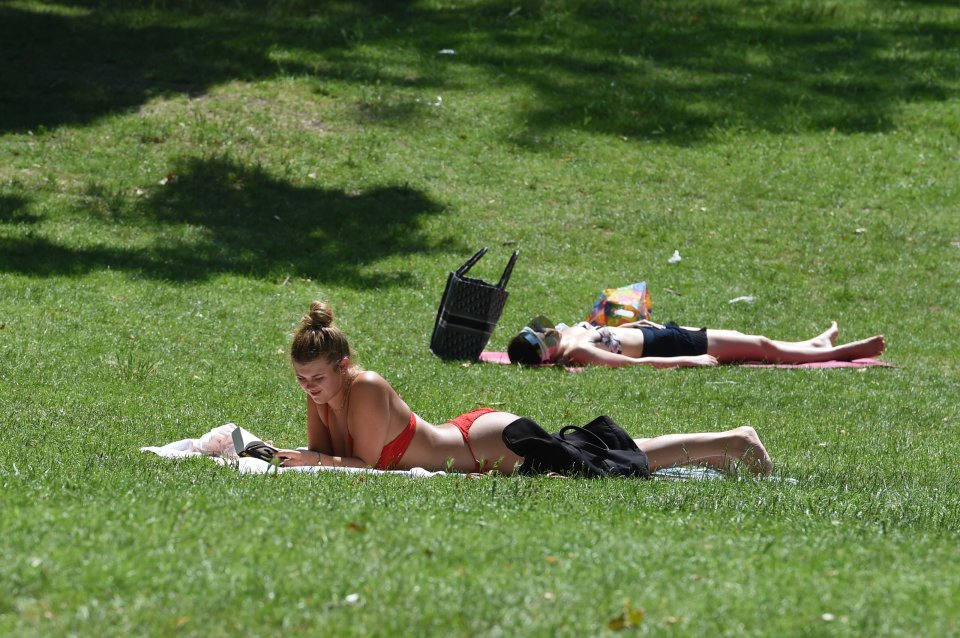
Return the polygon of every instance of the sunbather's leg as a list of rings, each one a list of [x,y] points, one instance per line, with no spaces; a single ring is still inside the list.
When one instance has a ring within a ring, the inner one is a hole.
[[[506,426],[519,418],[517,415],[505,412],[496,411],[484,414],[476,418],[469,429],[470,452],[475,455],[474,459],[481,465],[484,471],[496,470],[503,474],[512,474],[524,460],[509,449],[503,441],[502,432]]]
[[[674,434],[645,439],[634,439],[638,446],[647,456],[650,471],[682,465],[704,464],[722,471],[728,471],[732,461],[741,461],[754,473],[765,475],[770,473],[772,466],[770,458],[755,430],[748,425],[724,432],[687,434]]]
[[[873,357],[882,353],[885,347],[884,336],[878,335],[870,338],[841,345],[834,345],[837,334],[835,321],[828,330],[814,338],[805,341],[793,342],[776,340],[760,335],[748,335],[734,330],[707,330],[707,354],[714,356],[722,363],[741,361],[766,361],[778,363],[796,364],[837,360],[847,361],[855,359]]]

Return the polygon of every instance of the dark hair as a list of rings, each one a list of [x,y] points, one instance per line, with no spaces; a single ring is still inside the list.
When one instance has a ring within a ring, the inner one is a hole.
[[[509,343],[507,351],[508,357],[511,362],[529,365],[536,365],[541,363],[541,355],[539,349],[532,344],[520,333],[515,336]]]
[[[294,333],[290,352],[292,361],[302,364],[308,363],[322,357],[327,357],[332,363],[353,355],[346,337],[334,324],[332,308],[324,301],[313,301],[309,313],[303,317]]]

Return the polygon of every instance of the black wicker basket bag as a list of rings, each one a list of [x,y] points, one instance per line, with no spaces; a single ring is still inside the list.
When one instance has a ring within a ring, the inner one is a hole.
[[[520,250],[513,253],[498,283],[494,285],[479,279],[465,277],[466,273],[488,250],[485,246],[456,271],[449,274],[436,319],[430,345],[431,352],[445,360],[476,360],[487,344],[504,308],[508,295],[505,289]]]

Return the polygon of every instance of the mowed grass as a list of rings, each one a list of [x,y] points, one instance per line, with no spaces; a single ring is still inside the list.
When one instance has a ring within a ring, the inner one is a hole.
[[[22,636],[418,635],[945,636],[960,634],[958,297],[960,274],[960,10],[948,2],[821,1],[201,2],[0,2],[0,539],[0,634]],[[779,481],[656,482],[444,477],[242,476],[206,461],[171,462],[138,452],[233,421],[286,447],[304,444],[304,402],[285,354],[294,324],[315,297],[329,299],[364,366],[386,376],[418,414],[435,423],[483,404],[534,417],[551,429],[608,414],[637,437],[754,425],[768,446]],[[446,275],[482,245],[491,248],[472,274],[495,281],[513,250],[521,249],[505,312],[489,346],[498,351],[534,313],[569,322],[581,319],[601,288],[643,280],[651,285],[655,318],[805,340],[839,320],[842,341],[886,334],[890,367],[855,370],[541,370],[441,362],[426,349]]]

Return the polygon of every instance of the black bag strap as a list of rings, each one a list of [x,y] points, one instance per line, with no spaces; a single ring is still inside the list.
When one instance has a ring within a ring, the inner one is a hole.
[[[516,261],[520,251],[516,250],[512,255],[498,283],[497,287],[501,289],[501,290],[505,288],[508,282],[513,270]]]
[[[487,247],[483,247],[469,259],[455,272],[458,277],[462,277],[487,251],[489,249]]]
[[[600,443],[599,445],[584,441],[585,444],[596,445],[605,450],[611,450],[604,440],[594,433],[580,426],[572,425],[562,427],[558,434],[559,437],[565,440],[564,434],[568,431],[577,431],[588,435]]]

